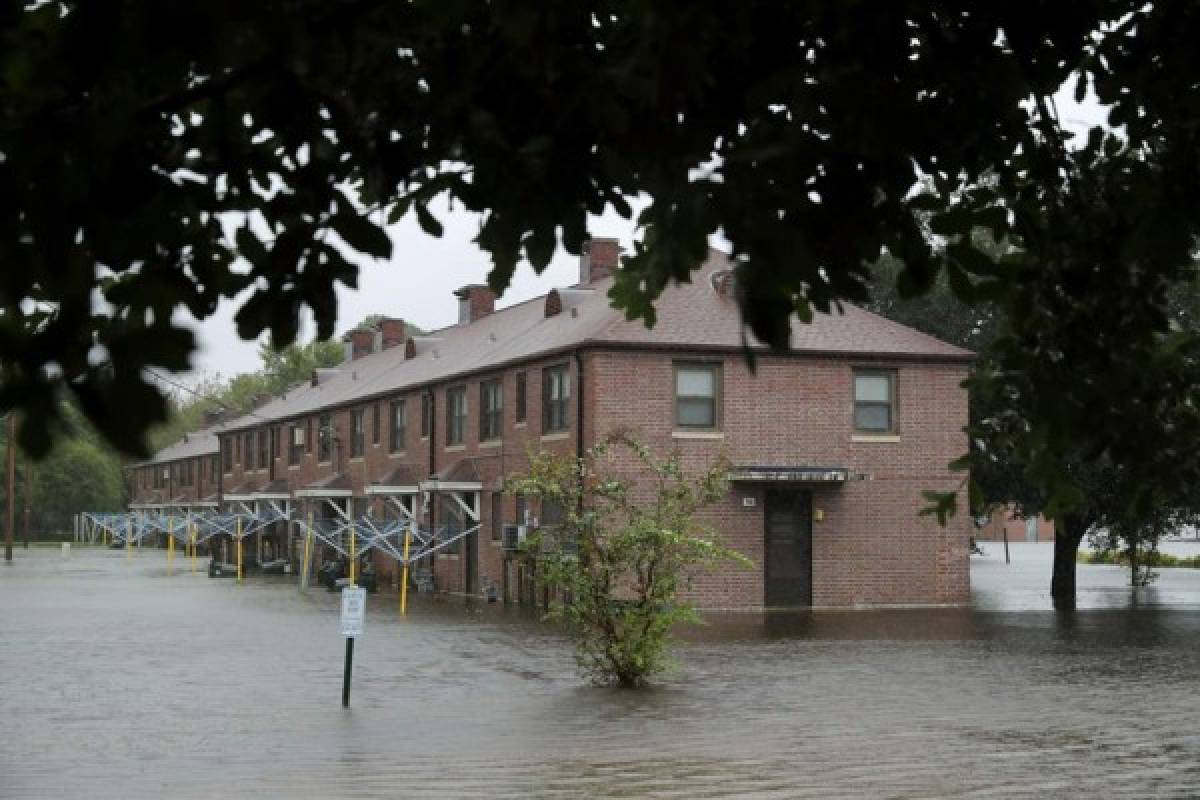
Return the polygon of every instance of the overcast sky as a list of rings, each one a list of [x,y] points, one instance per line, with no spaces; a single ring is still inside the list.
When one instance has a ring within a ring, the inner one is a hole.
[[[491,262],[472,242],[479,226],[479,216],[462,211],[450,212],[443,205],[438,215],[445,227],[441,239],[426,235],[411,216],[388,230],[393,242],[393,257],[389,262],[360,261],[358,289],[340,288],[337,333],[345,332],[369,314],[383,314],[402,318],[428,330],[452,324],[457,320],[457,304],[451,292],[465,284],[484,282]],[[258,343],[239,339],[233,319],[237,304],[226,301],[212,317],[194,325],[200,349],[193,357],[193,372],[183,379],[194,380],[202,375],[229,376],[259,368]],[[559,249],[549,267],[539,277],[527,263],[519,266],[510,287],[499,301],[500,308],[578,281],[578,259]],[[1090,95],[1081,105],[1073,103],[1073,84],[1065,88],[1056,99],[1065,126],[1079,132],[1103,121],[1103,110]],[[589,227],[593,236],[618,238],[627,249],[634,234],[634,222],[610,214],[591,220]],[[316,332],[310,318],[305,318],[302,338],[307,341]]]

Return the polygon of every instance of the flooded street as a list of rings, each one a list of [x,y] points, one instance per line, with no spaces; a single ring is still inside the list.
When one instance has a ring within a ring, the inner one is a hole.
[[[1049,545],[1015,545],[1011,567],[993,544],[974,564],[975,608],[715,616],[678,649],[679,670],[656,688],[635,693],[586,687],[575,674],[568,644],[550,627],[516,611],[418,597],[402,621],[392,592],[370,596],[365,635],[356,645],[352,708],[340,708],[342,657],[335,596],[317,588],[303,595],[287,580],[253,577],[243,587],[178,568],[168,577],[164,553],[143,550],[130,561],[119,551],[78,551],[66,562],[54,551],[18,551],[16,565],[0,570],[0,797],[81,797],[940,797],[1196,797],[1200,787],[1200,570],[1162,570],[1157,585],[1133,596],[1119,567],[1080,567],[1080,611],[1060,615],[1048,610]]]

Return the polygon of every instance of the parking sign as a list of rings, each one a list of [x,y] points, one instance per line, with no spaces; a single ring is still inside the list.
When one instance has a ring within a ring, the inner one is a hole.
[[[342,591],[341,614],[341,632],[344,637],[351,638],[356,638],[362,635],[365,613],[366,589],[359,587],[345,587]]]

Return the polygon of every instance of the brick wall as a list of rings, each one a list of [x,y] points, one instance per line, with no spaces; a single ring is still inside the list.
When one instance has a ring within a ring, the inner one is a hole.
[[[761,357],[755,375],[738,355],[721,358],[723,382],[720,433],[697,438],[681,436],[674,428],[673,355],[620,351],[593,356],[594,384],[597,389],[593,417],[596,435],[620,428],[633,429],[660,454],[678,450],[686,463],[697,470],[723,454],[735,465],[848,467],[853,478],[843,485],[814,487],[813,505],[825,518],[813,523],[813,603],[819,605],[962,603],[969,598],[966,509],[945,528],[917,513],[924,505],[922,490],[955,490],[962,478],[945,467],[965,450],[966,394],[959,386],[967,368],[961,365],[861,362],[815,357]],[[693,580],[691,596],[704,607],[751,607],[763,604],[763,486],[737,483],[726,502],[711,510],[707,517],[729,545],[754,560],[754,569],[728,567]],[[852,375],[854,366],[897,368],[897,437],[860,442],[853,429]]]

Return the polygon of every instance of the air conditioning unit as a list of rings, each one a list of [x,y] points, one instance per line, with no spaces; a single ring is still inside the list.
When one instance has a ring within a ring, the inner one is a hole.
[[[508,524],[503,526],[502,537],[502,545],[504,550],[509,551],[518,551],[526,538],[527,527],[523,525]]]

